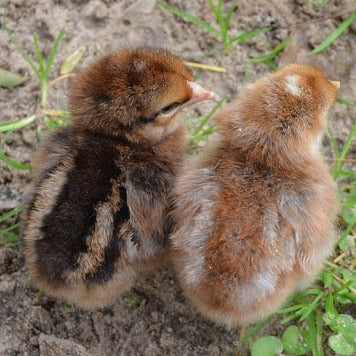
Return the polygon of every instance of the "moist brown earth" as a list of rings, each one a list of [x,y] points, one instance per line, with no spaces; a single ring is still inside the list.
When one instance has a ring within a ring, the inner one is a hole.
[[[8,26],[15,34],[21,45],[33,56],[32,34],[37,33],[44,55],[48,55],[54,39],[62,27],[67,31],[54,62],[51,80],[58,76],[58,69],[65,58],[83,44],[87,49],[81,67],[114,49],[124,46],[149,45],[167,48],[180,55],[184,60],[225,67],[228,72],[224,74],[208,71],[196,71],[200,83],[221,97],[227,95],[231,100],[247,84],[267,72],[269,68],[264,64],[252,65],[247,81],[243,81],[247,60],[266,53],[289,37],[295,40],[278,59],[277,64],[281,65],[299,60],[313,63],[325,70],[330,79],[341,81],[340,96],[356,103],[356,43],[355,39],[356,23],[327,49],[316,56],[306,56],[307,52],[318,44],[344,20],[355,6],[354,1],[328,1],[327,6],[321,1],[304,0],[288,1],[241,0],[231,20],[231,33],[269,26],[271,30],[225,52],[207,56],[205,52],[220,50],[222,46],[218,39],[195,25],[179,19],[156,5],[154,0],[89,1],[77,0],[16,0],[2,1],[0,7],[1,16],[8,9]],[[118,300],[113,307],[93,312],[85,312],[45,296],[34,287],[26,272],[21,249],[0,246],[0,355],[216,355],[249,354],[246,348],[236,348],[239,330],[226,330],[207,321],[197,314],[183,295],[169,266],[150,278],[140,280],[130,294]],[[31,76],[22,86],[11,89],[0,89],[0,124],[38,112],[39,84],[26,63],[4,33],[0,31],[0,67]],[[9,137],[1,136],[1,149],[13,159],[23,163],[29,163],[34,149],[47,129],[42,116],[38,115],[37,120],[29,126],[15,132]],[[14,169],[0,161],[0,214],[20,204],[30,179],[29,172]],[[356,117],[356,109],[336,102],[330,115],[330,125],[340,145],[344,142]],[[180,8],[213,24],[214,20],[206,1],[169,0],[169,4]],[[56,109],[66,107],[70,78],[54,85],[49,91],[49,108]],[[283,327],[276,321],[263,329],[260,334],[279,335]],[[204,103],[189,113],[196,116],[209,111],[213,104]],[[332,156],[329,140],[324,139],[325,154]],[[354,143],[348,157],[355,157],[356,147]],[[233,1],[224,1],[227,9]]]

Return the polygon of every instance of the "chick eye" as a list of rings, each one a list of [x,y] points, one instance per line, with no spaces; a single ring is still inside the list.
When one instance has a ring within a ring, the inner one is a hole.
[[[160,113],[164,114],[169,112],[176,108],[180,105],[182,104],[178,102],[173,102],[175,103],[170,104],[159,110],[159,114]]]
[[[159,110],[153,114],[149,116],[145,117],[141,117],[140,116],[139,121],[144,124],[147,123],[154,121],[158,115],[162,114],[166,114],[170,112],[181,105],[187,101],[188,101],[188,99],[182,102],[175,102],[168,105]]]

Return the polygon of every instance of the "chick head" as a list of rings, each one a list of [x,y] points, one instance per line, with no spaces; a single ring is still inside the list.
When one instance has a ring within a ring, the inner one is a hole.
[[[73,84],[70,99],[70,107],[73,123],[81,128],[99,133],[111,135],[118,135],[124,133],[134,140],[147,139],[151,141],[160,140],[179,127],[181,123],[178,113],[186,106],[198,101],[212,98],[213,94],[192,81],[194,75],[186,68],[181,59],[163,50],[141,48],[143,49],[124,49],[118,50],[99,60],[78,75]]]
[[[229,110],[216,118],[225,131],[225,136],[233,143],[245,148],[258,156],[264,157],[265,152],[276,154],[280,152],[288,153],[288,151],[305,152],[318,149],[321,136],[326,127],[326,118],[329,110],[336,98],[340,83],[327,79],[321,71],[311,65],[301,64],[292,64],[262,78],[245,89],[239,99],[231,105]]]

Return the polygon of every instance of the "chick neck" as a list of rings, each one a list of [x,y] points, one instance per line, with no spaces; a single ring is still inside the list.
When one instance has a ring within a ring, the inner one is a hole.
[[[283,171],[290,170],[303,170],[305,165],[311,162],[315,163],[320,161],[320,149],[323,132],[312,133],[301,126],[292,127],[275,130],[274,129],[268,130],[259,123],[250,119],[244,120],[243,116],[240,115],[235,112],[233,114],[234,120],[226,120],[221,123],[221,135],[223,138],[222,146],[228,149],[236,150],[241,158],[269,168]]]

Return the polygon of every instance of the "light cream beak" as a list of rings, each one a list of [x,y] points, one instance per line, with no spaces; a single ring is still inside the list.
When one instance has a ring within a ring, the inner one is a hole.
[[[338,90],[340,87],[340,82],[338,81],[330,81]]]
[[[196,83],[192,82],[188,82],[188,83],[191,88],[193,93],[192,98],[186,103],[189,105],[202,101],[207,100],[215,100],[216,98],[215,94],[212,92],[203,88],[203,87]]]

